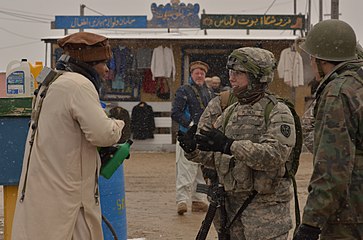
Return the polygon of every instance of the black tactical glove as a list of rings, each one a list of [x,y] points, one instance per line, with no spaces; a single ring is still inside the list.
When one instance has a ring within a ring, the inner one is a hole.
[[[196,141],[198,145],[198,149],[202,150],[203,151],[208,151],[221,152],[230,155],[232,155],[230,149],[231,146],[234,141],[234,140],[229,138],[224,135],[224,133],[216,129],[213,128],[208,131],[201,129],[200,134],[196,135]]]
[[[197,130],[197,125],[193,125],[186,133],[184,133],[180,131],[178,132],[178,136],[177,138],[179,142],[181,147],[186,153],[190,153],[194,151],[196,149],[196,145],[195,134]]]
[[[313,227],[305,224],[301,224],[298,228],[298,229],[293,238],[293,240],[318,240],[320,235],[321,231],[319,228]]]

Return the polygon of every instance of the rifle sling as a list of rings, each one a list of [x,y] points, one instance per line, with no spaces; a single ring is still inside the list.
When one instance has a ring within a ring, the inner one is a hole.
[[[252,201],[254,199],[258,192],[255,190],[253,190],[246,200],[244,202],[237,212],[235,216],[233,218],[231,222],[227,224],[226,229],[229,230],[229,229],[232,225],[235,220],[240,217],[243,212],[248,206]]]

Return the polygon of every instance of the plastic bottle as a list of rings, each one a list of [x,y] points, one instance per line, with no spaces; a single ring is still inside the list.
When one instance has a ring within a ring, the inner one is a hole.
[[[109,179],[128,156],[129,158],[130,150],[130,146],[132,145],[133,141],[129,139],[125,143],[121,144],[119,144],[118,149],[113,156],[106,164],[101,167],[100,174],[107,179]]]
[[[31,74],[30,70],[30,66],[26,59],[22,59],[21,61],[16,60],[12,61],[7,65],[6,74],[6,96],[14,98],[19,97],[29,97],[33,96],[34,92],[34,79]]]
[[[37,78],[37,77],[43,68],[43,63],[41,61],[37,61],[36,60],[35,65],[33,65],[29,63],[30,67],[30,71],[33,77],[34,81],[34,89],[37,89],[39,84],[36,80]]]

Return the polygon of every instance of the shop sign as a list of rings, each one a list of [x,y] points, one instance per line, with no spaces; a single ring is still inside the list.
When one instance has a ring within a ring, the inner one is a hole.
[[[264,29],[269,30],[273,29],[294,30],[303,30],[305,27],[305,15],[224,15],[206,14],[202,14],[200,28],[203,29]]]
[[[147,28],[147,16],[55,16],[55,29],[83,29],[114,28]]]
[[[151,11],[153,15],[151,20],[148,23],[148,28],[200,28],[200,23],[199,12],[200,8],[199,4],[190,4],[179,3],[179,1],[170,1],[172,2],[165,5],[157,5],[156,3],[152,3],[151,7]]]

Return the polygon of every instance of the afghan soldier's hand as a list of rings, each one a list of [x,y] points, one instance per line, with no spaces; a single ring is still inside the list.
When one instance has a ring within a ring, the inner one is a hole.
[[[194,151],[195,150],[197,146],[196,145],[195,134],[197,129],[197,125],[193,125],[186,133],[184,133],[180,131],[178,132],[178,136],[177,138],[179,142],[181,147],[186,153],[190,153]]]
[[[321,231],[319,228],[313,227],[305,224],[301,224],[298,229],[293,238],[293,240],[318,240],[320,235]]]
[[[101,165],[105,165],[114,155],[118,149],[118,148],[114,146],[109,146],[111,147],[103,147],[99,148],[99,153],[101,160]]]
[[[203,151],[208,151],[221,152],[230,155],[232,155],[230,149],[231,146],[234,141],[234,140],[229,138],[224,135],[224,133],[214,128],[210,129],[211,130],[206,131],[202,129],[200,130],[200,134],[196,135],[197,148]]]

